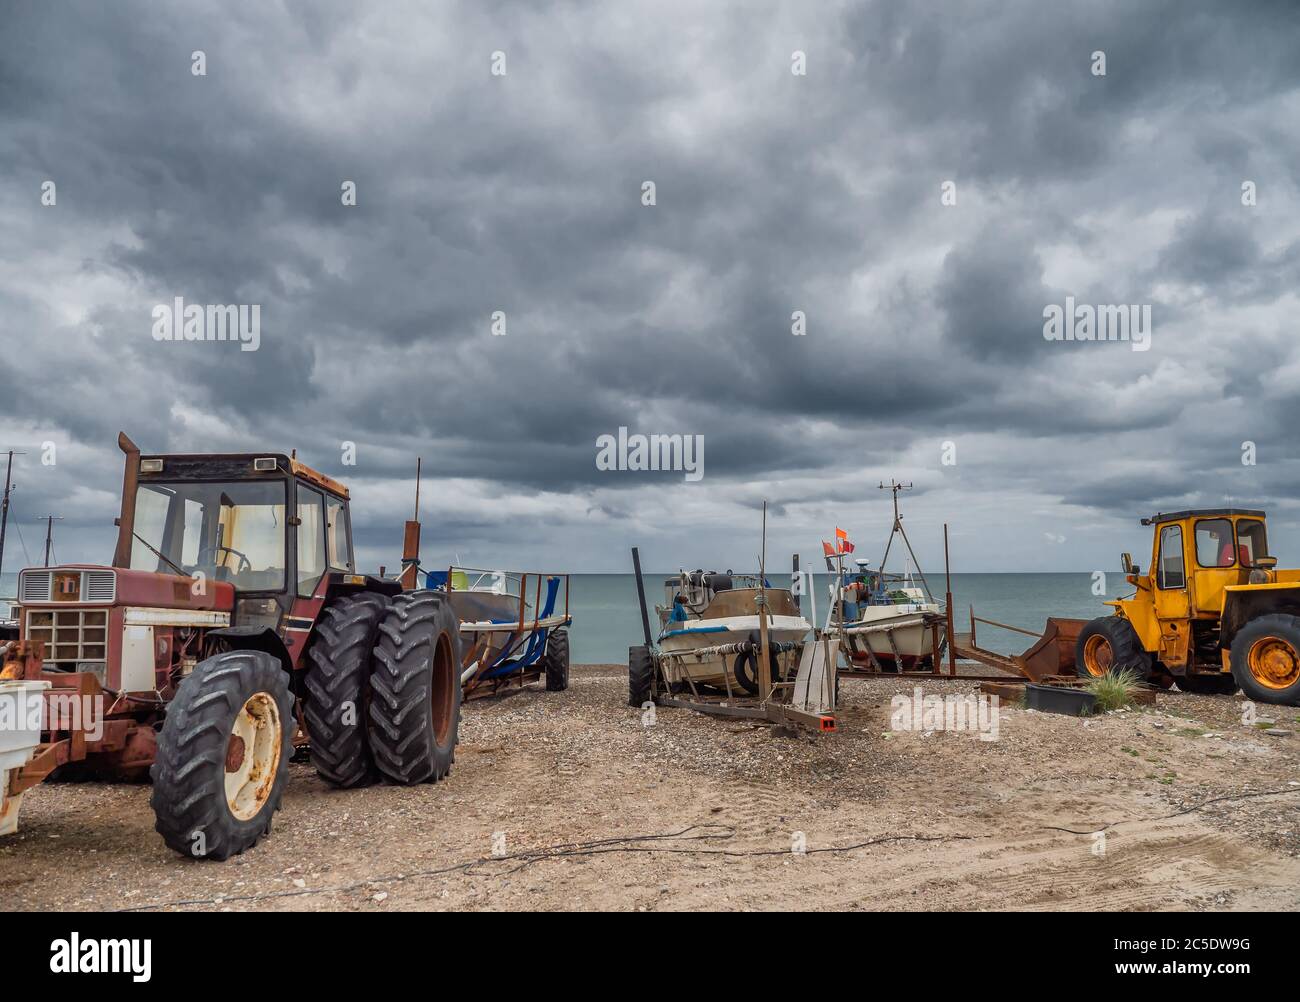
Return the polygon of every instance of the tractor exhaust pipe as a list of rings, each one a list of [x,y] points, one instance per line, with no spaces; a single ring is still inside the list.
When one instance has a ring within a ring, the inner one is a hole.
[[[120,528],[112,566],[118,568],[129,568],[134,538],[134,526],[140,457],[140,450],[124,432],[119,432],[118,445],[125,455],[125,460],[120,515],[114,522]]]

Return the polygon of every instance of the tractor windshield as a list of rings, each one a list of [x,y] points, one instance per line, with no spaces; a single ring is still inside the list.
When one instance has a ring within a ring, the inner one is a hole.
[[[230,582],[239,591],[283,591],[285,579],[286,523],[285,516],[286,484],[282,481],[208,483],[184,482],[143,484],[138,487],[131,567],[155,572],[204,576],[210,580]]]

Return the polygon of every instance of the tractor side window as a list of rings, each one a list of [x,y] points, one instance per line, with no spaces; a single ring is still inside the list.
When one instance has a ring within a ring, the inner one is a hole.
[[[1212,568],[1224,568],[1233,566],[1235,561],[1233,534],[1231,521],[1227,519],[1208,519],[1197,521],[1195,531],[1197,562],[1201,567]]]
[[[1268,555],[1264,522],[1255,520],[1242,520],[1237,523],[1238,548],[1243,565],[1253,564],[1257,560]]]
[[[328,495],[326,502],[328,552],[330,568],[350,572],[353,568],[348,511],[343,501]]]
[[[324,497],[319,491],[297,484],[297,512],[299,520],[298,530],[297,563],[298,595],[309,597],[326,570],[324,515]]]
[[[1185,587],[1182,538],[1181,526],[1167,526],[1162,530],[1160,538],[1159,587],[1163,589],[1180,589]]]

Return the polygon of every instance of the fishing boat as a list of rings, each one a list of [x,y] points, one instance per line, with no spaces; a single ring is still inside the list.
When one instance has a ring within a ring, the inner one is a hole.
[[[803,616],[790,590],[773,588],[759,576],[694,570],[664,581],[665,604],[655,606],[661,623],[657,644],[664,657],[664,671],[669,685],[692,685],[751,695],[758,694],[757,656],[753,650],[760,640],[761,616],[766,617],[772,680],[779,682],[792,676],[798,665],[798,651],[812,627]]]
[[[894,520],[879,570],[872,571],[867,560],[854,558],[852,569],[845,569],[845,556],[852,551],[852,546],[844,547],[839,529],[835,546],[824,544],[827,566],[833,577],[825,629],[841,639],[841,651],[853,670],[885,672],[932,668],[946,647],[946,613],[930,590],[906,536],[898,506],[898,492],[912,485],[894,482],[880,486],[893,492]],[[895,537],[902,537],[907,556],[902,573],[885,571]]]
[[[478,569],[456,566],[426,573],[425,587],[445,593],[461,628],[461,681],[466,698],[494,693],[508,686],[519,686],[544,678],[547,690],[562,691],[568,687],[570,665],[568,628],[571,624],[568,575]]]

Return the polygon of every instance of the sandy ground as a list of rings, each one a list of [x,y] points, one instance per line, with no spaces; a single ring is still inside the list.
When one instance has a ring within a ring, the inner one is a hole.
[[[448,781],[424,787],[329,791],[306,764],[296,764],[271,839],[225,864],[181,860],[154,833],[146,786],[45,784],[27,795],[19,834],[0,841],[0,901],[5,909],[954,909],[1298,909],[1300,899],[1300,709],[1260,707],[1288,736],[1274,737],[1241,723],[1241,698],[1161,694],[1156,707],[1084,721],[1002,706],[998,740],[985,742],[975,733],[892,731],[890,699],[915,683],[890,679],[844,682],[838,734],[788,737],[763,726],[712,720],[685,710],[660,708],[651,727],[625,703],[626,669],[616,665],[576,668],[570,691],[555,694],[536,688],[467,705],[456,767]],[[973,683],[931,684],[926,693],[974,692]],[[807,852],[792,853],[800,832]]]

